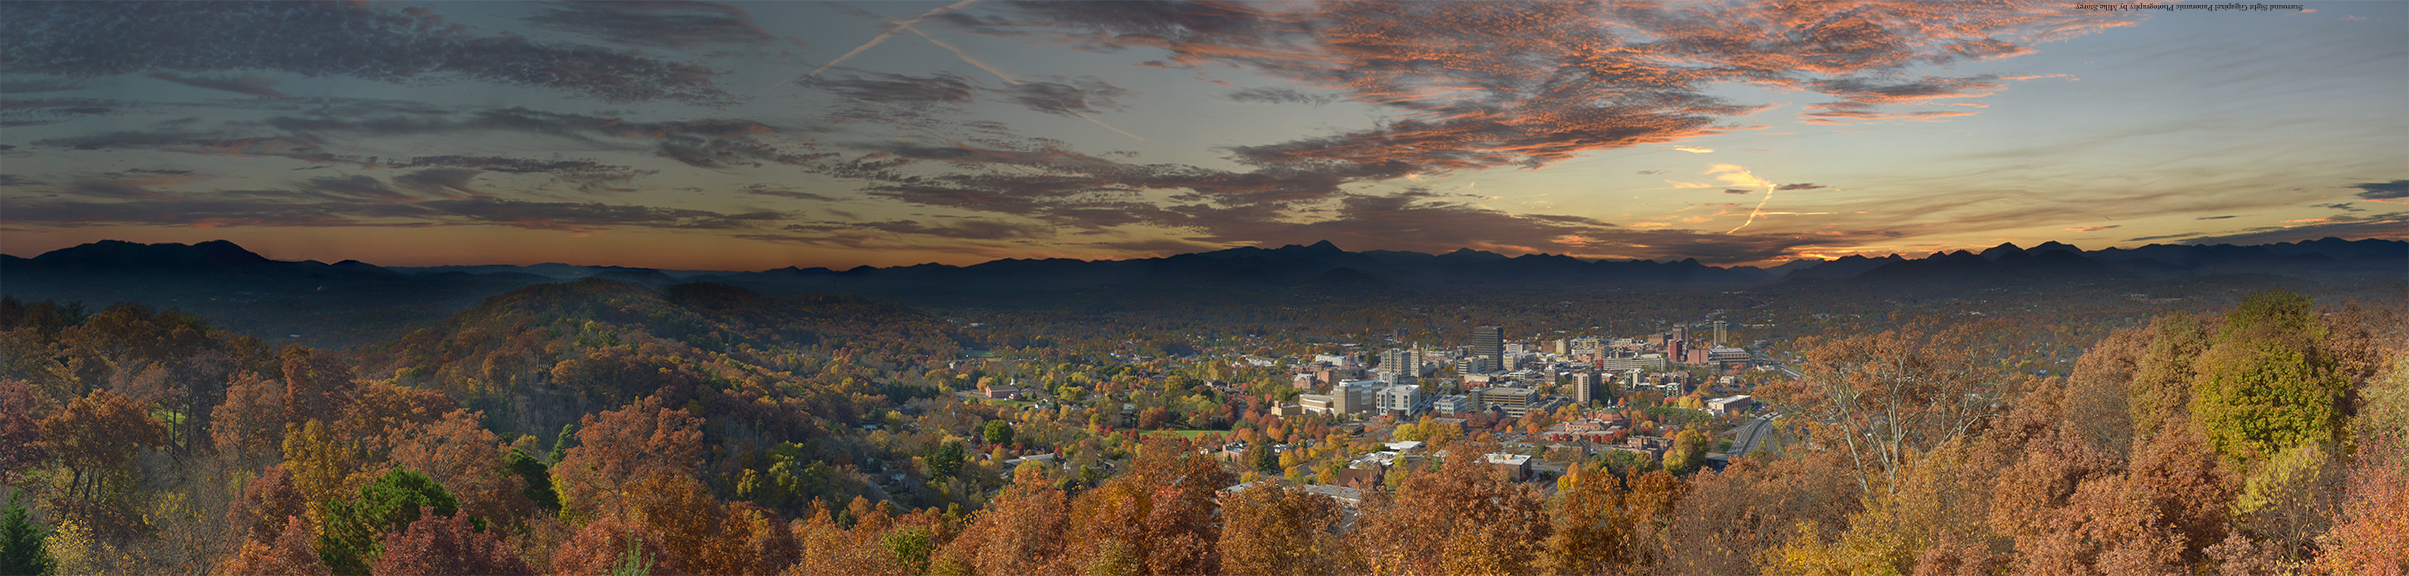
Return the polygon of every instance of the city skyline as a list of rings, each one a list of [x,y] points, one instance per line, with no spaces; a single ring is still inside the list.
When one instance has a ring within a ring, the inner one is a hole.
[[[1114,259],[1329,240],[1348,250],[1455,250],[1766,266],[1795,258],[1924,253],[2056,241],[2091,249],[2152,244],[2409,238],[2409,89],[2406,3],[2305,2],[2300,10],[2110,9],[2064,1],[1981,5],[1513,2],[964,2],[255,4],[5,3],[0,64],[0,251],[21,257],[102,239],[189,243],[226,238],[274,259],[360,260],[381,265],[572,263],[705,270],[961,264],[1004,258]]]

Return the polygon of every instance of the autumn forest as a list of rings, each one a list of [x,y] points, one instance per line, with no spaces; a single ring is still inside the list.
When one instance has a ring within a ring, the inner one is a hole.
[[[1575,330],[1635,314],[1636,302],[1556,326],[1529,301],[1483,307],[1344,305],[1284,312],[1202,304],[1093,313],[1004,308],[927,309],[857,296],[773,296],[711,283],[662,288],[589,279],[516,290],[397,338],[340,350],[271,342],[183,313],[130,304],[0,300],[0,486],[0,571],[13,574],[844,574],[908,576],[1284,574],[2402,574],[2409,557],[2409,362],[2399,300],[2261,289],[2172,306],[2099,308],[2096,299],[2032,300],[2037,312],[2016,320],[1891,305],[1758,303],[1787,330],[1739,329],[1796,365],[1800,378],[1752,376],[1753,392],[1781,415],[1770,445],[1707,467],[1694,458],[1572,457],[1563,473],[1519,481],[1474,458],[1581,412],[1448,421],[1276,414],[1300,393],[1279,367],[1227,359],[1369,352],[1340,342],[1462,344],[1452,313],[1526,333]],[[1640,392],[1616,400],[1645,433],[1702,439],[1716,417],[1688,415],[1680,398]],[[1428,446],[1344,500],[1302,488],[1339,483],[1351,460],[1410,437]],[[1042,400],[990,400],[979,392],[1014,384]]]

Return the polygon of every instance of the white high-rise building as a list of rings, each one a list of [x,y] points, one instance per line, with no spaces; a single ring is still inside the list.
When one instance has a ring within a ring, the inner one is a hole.
[[[1377,407],[1381,412],[1397,411],[1408,417],[1417,416],[1427,410],[1426,398],[1422,393],[1422,387],[1418,385],[1398,385],[1386,387],[1377,393]]]

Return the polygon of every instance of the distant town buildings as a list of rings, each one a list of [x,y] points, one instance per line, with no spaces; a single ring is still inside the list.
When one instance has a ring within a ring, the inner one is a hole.
[[[1458,394],[1442,396],[1434,399],[1431,405],[1433,410],[1440,413],[1452,415],[1468,413],[1475,410],[1476,406],[1467,395]]]
[[[1568,385],[1571,389],[1571,395],[1576,404],[1585,407],[1591,406],[1606,398],[1604,383],[1600,381],[1600,376],[1597,372],[1590,370],[1578,370],[1570,373]]]
[[[1492,387],[1478,391],[1480,407],[1498,407],[1510,416],[1518,418],[1523,416],[1533,404],[1538,394],[1536,390],[1527,388],[1505,387]]]
[[[1455,365],[1457,373],[1466,375],[1486,373],[1495,370],[1496,366],[1490,358],[1476,355],[1463,357],[1456,360]]]
[[[1428,403],[1420,385],[1393,385],[1379,391],[1376,395],[1377,409],[1383,412],[1397,413],[1405,417],[1418,416],[1427,410]]]
[[[1707,401],[1705,405],[1709,411],[1719,416],[1729,416],[1753,410],[1759,404],[1749,395],[1737,395],[1721,398],[1717,398]]]
[[[1340,414],[1357,414],[1367,412],[1377,405],[1377,393],[1391,384],[1382,381],[1367,380],[1343,382],[1332,390],[1331,397],[1333,410]]]
[[[1532,465],[1532,457],[1528,455],[1495,453],[1483,455],[1483,462],[1506,472],[1509,477],[1518,480],[1526,477],[1530,474]]]
[[[1632,357],[1610,358],[1603,358],[1598,362],[1598,367],[1605,370],[1620,371],[1635,369],[1662,370],[1668,367],[1669,363],[1663,355],[1655,354],[1645,354]]]
[[[1488,358],[1493,365],[1501,365],[1505,357],[1504,342],[1502,328],[1495,326],[1478,326],[1473,329],[1473,355]]]

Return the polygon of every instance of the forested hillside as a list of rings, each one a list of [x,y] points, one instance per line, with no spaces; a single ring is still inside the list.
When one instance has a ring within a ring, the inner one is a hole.
[[[2409,566],[2409,342],[2395,301],[2317,307],[2308,297],[2273,290],[2207,313],[2171,312],[2094,337],[1957,314],[1837,322],[1789,345],[1806,377],[1756,390],[1784,414],[1778,446],[1737,457],[1724,469],[1603,457],[1579,461],[1553,481],[1513,481],[1477,456],[1554,419],[1352,423],[1270,413],[1291,391],[1278,373],[1212,357],[1319,347],[1280,337],[1293,321],[1138,318],[1045,319],[1033,311],[981,312],[976,323],[855,297],[772,297],[708,283],[655,288],[594,280],[521,289],[393,341],[347,351],[275,346],[173,311],[0,300],[0,481],[12,496],[0,522],[0,572],[66,574],[1404,574],[2391,574]],[[1348,462],[1406,438],[1431,444],[1345,501],[1302,489],[1358,472]],[[1628,415],[1656,434],[1695,438],[1702,422],[1632,398]],[[971,392],[1016,384],[1043,391],[1040,402],[971,399]],[[2073,358],[2065,372],[2032,369]]]

